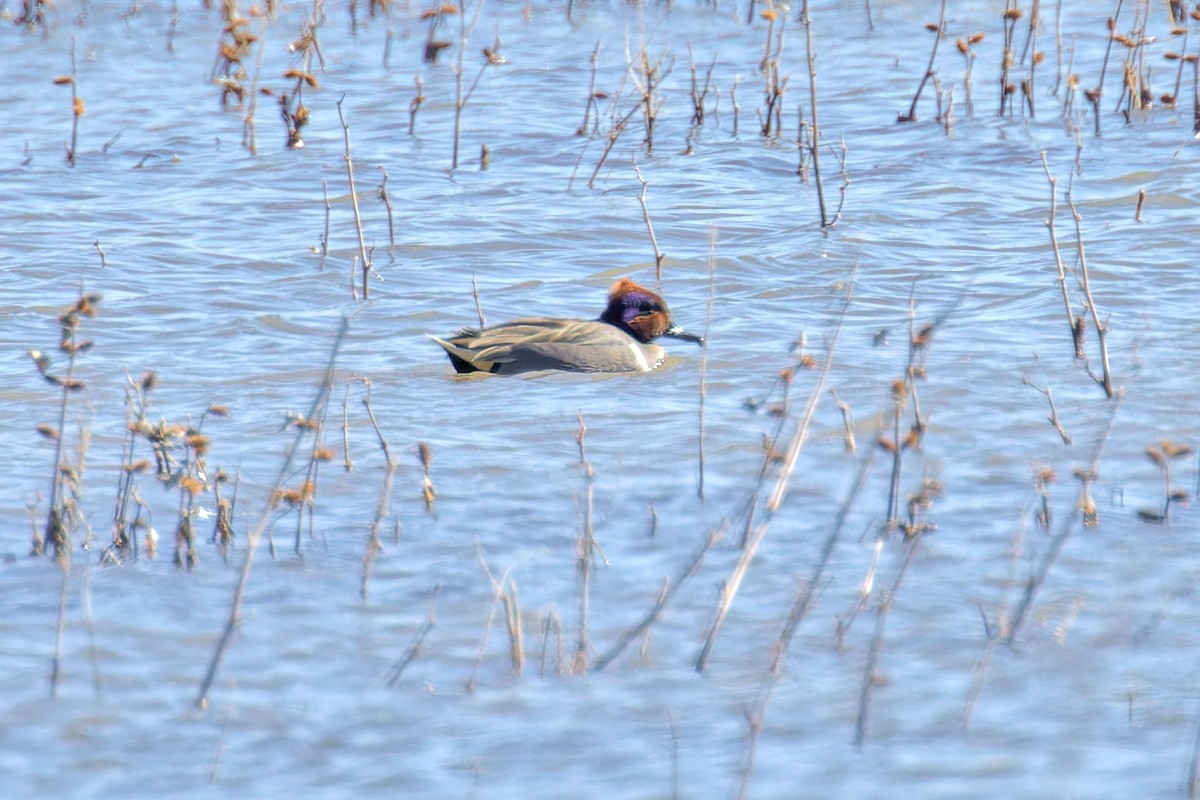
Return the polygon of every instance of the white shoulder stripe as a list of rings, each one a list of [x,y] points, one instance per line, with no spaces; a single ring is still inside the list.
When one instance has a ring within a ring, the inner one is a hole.
[[[652,371],[653,367],[648,362],[640,345],[635,342],[630,342],[628,346],[633,353],[642,371]]]

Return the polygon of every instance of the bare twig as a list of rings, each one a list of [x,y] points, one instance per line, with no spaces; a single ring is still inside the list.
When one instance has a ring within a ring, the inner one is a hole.
[[[749,567],[770,524],[781,505],[801,450],[808,436],[810,425],[831,366],[841,328],[853,297],[854,285],[852,281],[829,340],[825,360],[802,416],[798,422],[777,477],[775,486],[765,505],[765,516],[755,527],[744,545],[740,556],[724,586],[715,616],[695,663],[695,669],[699,672],[704,670],[716,638]]]
[[[240,620],[241,608],[258,544],[273,512],[273,506],[267,502],[258,522],[248,535],[246,554],[240,574],[232,596],[228,619],[215,648],[195,702],[196,707],[203,710],[208,707],[208,695],[226,651]],[[306,418],[315,416],[332,388],[334,377],[334,366],[338,352],[348,329],[348,320],[343,318],[332,347],[324,378]],[[269,494],[273,497],[289,473],[305,431],[298,427],[294,438],[286,453]]]
[[[637,177],[641,185],[641,190],[639,197],[644,219],[655,255],[656,277],[657,283],[661,287],[662,273],[662,263],[665,255],[660,251],[652,226],[646,202],[646,194],[648,182],[643,178],[635,156],[632,163]]]
[[[1092,316],[1093,324],[1097,332],[1102,368],[1102,376],[1097,382],[1101,385],[1108,399],[1113,399],[1114,393],[1107,344],[1108,327],[1100,318],[1091,291],[1083,237],[1081,230],[1081,216],[1078,212],[1073,201],[1071,185],[1067,192],[1067,201],[1074,219],[1082,287],[1086,305]]]
[[[1002,627],[1005,642],[1011,645],[1025,622],[1038,592],[1044,584],[1061,551],[1074,529],[1076,521],[1082,518],[1086,527],[1094,526],[1095,510],[1090,494],[1091,485],[1097,477],[1100,462],[1124,395],[1117,395],[1116,400],[1111,406],[1108,420],[1094,447],[1087,467],[1076,471],[1081,486],[1075,513],[1068,515],[1062,522],[1058,531],[1052,539],[1037,566],[1027,579],[1023,595],[1016,609],[1009,614]],[[1089,509],[1092,518],[1089,522]]]
[[[1051,175],[1046,156],[1046,151],[1041,151],[1041,157],[1044,169],[1051,188],[1050,208],[1049,217],[1045,223],[1049,231],[1058,274],[1058,281],[1062,295],[1066,316],[1071,332],[1073,345],[1076,358],[1083,358],[1083,354],[1085,323],[1083,315],[1077,316],[1072,312],[1066,277],[1067,273],[1063,262],[1055,228],[1056,210],[1056,194],[1057,178]]]
[[[355,186],[350,141],[350,128],[343,115],[342,104],[345,98],[344,93],[336,104],[340,121],[344,132],[345,151],[343,157],[346,165],[347,175],[359,247],[359,255],[362,266],[362,298],[365,302],[369,298],[369,291],[368,278],[372,265],[366,248],[357,194]]]
[[[933,31],[935,38],[928,64],[917,89],[907,114],[898,115],[897,122],[916,122],[916,111],[920,96],[926,84],[933,74],[933,69],[940,41],[945,29],[945,18],[946,0],[942,0],[940,8],[939,20],[935,31]]]
[[[811,108],[811,130],[810,145],[813,175],[817,193],[821,228],[825,229],[832,225],[827,215],[819,157],[820,129],[818,119],[818,112],[816,78],[816,55],[814,49],[810,5],[809,0],[802,0],[801,21],[805,29],[806,55],[808,67]],[[915,113],[915,99],[913,111]]]

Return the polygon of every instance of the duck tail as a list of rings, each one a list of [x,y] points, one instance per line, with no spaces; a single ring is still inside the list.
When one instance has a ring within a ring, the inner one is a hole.
[[[442,347],[446,352],[449,359],[458,374],[463,374],[480,371],[485,372],[493,372],[496,365],[485,362],[476,362],[472,360],[474,355],[469,349],[461,347],[455,344],[431,335],[427,335],[430,339]]]

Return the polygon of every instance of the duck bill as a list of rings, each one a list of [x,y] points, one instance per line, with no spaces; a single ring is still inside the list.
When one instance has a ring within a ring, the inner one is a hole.
[[[697,344],[703,346],[704,342],[703,337],[697,335],[689,332],[676,324],[672,324],[662,335],[696,343]]]

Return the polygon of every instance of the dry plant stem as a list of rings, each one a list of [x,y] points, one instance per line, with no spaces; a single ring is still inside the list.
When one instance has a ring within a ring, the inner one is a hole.
[[[779,676],[796,630],[805,617],[816,592],[820,589],[824,571],[831,558],[850,511],[857,499],[873,464],[876,450],[872,448],[867,450],[861,460],[859,469],[854,481],[839,509],[829,535],[824,543],[819,557],[790,611],[772,651],[770,670],[772,676]]]
[[[340,122],[343,128],[345,148],[343,156],[345,162],[359,248],[359,255],[362,266],[362,298],[365,302],[369,298],[368,277],[372,266],[366,249],[357,194],[354,180],[350,141],[350,128],[343,115],[342,104],[345,98],[344,93],[336,104]]]
[[[345,389],[342,408],[343,412],[342,419],[342,434],[344,459],[343,464],[345,472],[351,472],[355,468],[350,453],[350,444],[348,428],[348,408],[349,388],[348,384]]]
[[[616,123],[608,135],[608,140],[604,151],[588,181],[588,188],[593,188],[596,177],[603,166],[616,143],[617,140],[627,127],[629,119],[641,108],[640,103],[632,108],[627,114]]]
[[[62,572],[57,613],[56,618],[54,648],[51,660],[49,682],[50,700],[58,700],[58,688],[61,676],[62,652],[62,647],[65,631],[65,621],[69,584],[70,564],[69,560],[60,562]]]
[[[487,327],[486,319],[481,306],[480,298],[475,274],[472,272],[472,291],[479,324],[481,330]]]
[[[1051,389],[1049,387],[1043,388],[1038,386],[1026,377],[1023,382],[1046,396],[1050,409],[1049,421],[1058,433],[1065,445],[1071,445],[1071,437],[1065,430],[1058,418]]]
[[[322,179],[322,184],[324,211],[324,228],[320,243],[321,243],[319,268],[323,269],[325,259],[328,255],[329,245],[330,225],[331,205],[329,199],[327,184],[326,180]]]
[[[700,500],[704,501],[705,463],[705,413],[707,360],[715,287],[715,272],[716,262],[715,253],[717,230],[715,225],[710,225],[709,234],[709,254],[708,258],[709,284],[704,333],[698,380],[698,464],[697,495]]]
[[[591,71],[590,76],[587,100],[585,106],[585,112],[582,124],[576,131],[576,135],[585,136],[588,134],[591,117],[591,110],[596,105],[595,90],[595,86],[598,62],[598,54],[600,47],[600,41],[598,38],[592,52],[590,58]]]
[[[264,21],[260,28],[258,35],[258,49],[254,74],[252,79],[249,93],[251,101],[247,104],[243,122],[243,145],[252,156],[257,155],[255,122],[259,98],[258,86],[266,51],[265,36],[270,27],[268,22]]]
[[[98,253],[100,260],[100,266],[102,270],[106,267],[106,254],[98,239],[92,244]]]
[[[699,572],[705,557],[714,544],[723,537],[728,527],[724,521],[719,525],[711,528],[700,546],[669,585],[666,590],[658,594],[658,599],[648,614],[636,625],[622,633],[592,664],[592,671],[601,671],[618,657],[634,641],[648,631],[674,596],[690,578]]]
[[[1067,272],[1063,262],[1055,228],[1056,212],[1056,196],[1057,178],[1051,175],[1046,156],[1046,151],[1041,151],[1041,157],[1045,173],[1050,184],[1051,192],[1049,217],[1045,223],[1049,231],[1058,274],[1058,281],[1062,295],[1066,316],[1071,332],[1073,345],[1076,359],[1084,357],[1083,346],[1084,321],[1082,317],[1076,317],[1072,311],[1067,282]]]
[[[215,648],[205,675],[200,686],[195,703],[197,708],[203,710],[208,707],[208,695],[240,619],[241,608],[258,544],[274,512],[268,501],[257,523],[248,535],[246,556],[231,599],[229,616]],[[334,368],[338,352],[348,330],[348,320],[343,318],[332,346],[324,378],[306,417],[311,418],[318,412],[332,388],[334,379]],[[296,454],[306,432],[297,427],[296,434],[285,455],[284,460],[268,493],[268,497],[275,495],[281,486],[286,475],[290,474]]]
[[[407,668],[420,654],[425,640],[436,624],[436,609],[431,609],[427,619],[418,630],[409,646],[402,657],[395,662],[389,671],[385,684],[389,688],[394,688]],[[437,600],[437,593],[435,593],[434,604]]]
[[[801,21],[805,29],[806,57],[808,66],[811,107],[811,126],[810,147],[812,163],[812,170],[817,193],[821,228],[825,229],[831,226],[827,213],[820,167],[819,151],[820,131],[818,116],[816,77],[816,55],[814,50],[813,41],[811,13],[809,0],[804,0],[801,13]]]
[[[1098,342],[1101,357],[1102,373],[1101,379],[1097,381],[1102,387],[1108,399],[1113,399],[1114,392],[1107,346],[1107,325],[1101,321],[1090,288],[1089,274],[1085,254],[1085,248],[1081,230],[1081,216],[1078,212],[1073,201],[1070,185],[1067,192],[1067,200],[1074,219],[1077,242],[1081,280],[1086,305],[1091,314],[1094,326],[1097,332]]]
[[[764,717],[760,715],[751,707],[745,706],[742,710],[747,724],[749,744],[746,762],[740,771],[741,779],[737,796],[737,800],[745,800],[748,796],[750,775],[752,775],[758,746],[764,724]]]
[[[766,503],[764,516],[754,529],[741,552],[740,556],[724,586],[716,613],[694,666],[697,672],[703,671],[716,639],[744,577],[771,522],[778,511],[785,496],[787,487],[810,429],[810,425],[832,364],[840,331],[853,296],[853,279],[829,341],[825,360],[801,418],[798,422],[783,463],[780,468],[775,486]]]
[[[416,93],[409,106],[409,121],[408,134],[413,136],[415,125],[415,119],[421,105],[425,99],[424,95],[422,94],[423,84],[420,74],[415,75]]]
[[[453,132],[452,169],[457,169],[459,160],[459,151],[462,113],[470,93],[463,94],[463,81],[464,59],[470,35],[473,31],[486,0],[476,0],[473,18],[468,28],[466,20],[466,7],[460,8],[459,19],[459,45],[457,55],[457,64],[455,74],[455,108]],[[474,83],[478,84],[478,77]]]
[[[384,203],[386,209],[387,215],[389,239],[389,248],[395,248],[393,209],[389,194],[387,190],[388,172],[384,166],[380,165],[378,167],[383,175],[383,179],[379,187],[378,192],[380,200]]]
[[[1004,641],[1011,646],[1028,616],[1037,593],[1045,582],[1049,573],[1074,529],[1076,522],[1081,516],[1078,512],[1085,499],[1090,496],[1090,485],[1097,474],[1105,446],[1111,434],[1117,413],[1124,395],[1118,395],[1111,407],[1107,423],[1093,449],[1086,471],[1089,480],[1083,480],[1076,506],[1076,512],[1066,516],[1034,571],[1027,579],[1022,597],[1017,607],[1002,623]]]
[[[376,557],[382,548],[380,531],[383,521],[387,516],[396,468],[396,461],[391,457],[389,443],[383,435],[370,403],[372,383],[364,377],[363,381],[366,387],[366,394],[362,401],[377,438],[385,460],[385,475],[378,499],[363,560],[363,569],[359,595],[364,602],[368,599],[368,583]]]
[[[468,680],[464,688],[469,693],[473,693],[477,685],[477,675],[488,645],[497,610],[501,603],[505,594],[504,587],[508,580],[508,574],[507,570],[498,581],[487,565],[482,552],[476,542],[476,553],[482,568],[492,587],[492,598],[489,608],[489,612],[475,660]]]
[[[849,405],[840,399],[835,389],[831,389],[831,394],[842,416],[843,424],[843,434],[847,453],[856,451],[856,441],[854,433],[854,420],[852,411]]]
[[[1188,773],[1188,794],[1189,800],[1195,800],[1200,797],[1200,713],[1197,714],[1196,730],[1194,735],[1191,758],[1189,762]]]
[[[877,678],[877,669],[889,612],[895,595],[899,589],[921,539],[920,534],[916,534],[906,545],[905,555],[890,588],[881,596],[876,618],[876,623],[869,647],[861,684],[853,743],[856,748],[861,750],[865,741],[866,729],[869,719],[872,690]]]
[[[859,472],[854,484],[843,503],[835,520],[834,526],[824,545],[821,555],[808,580],[803,583],[779,636],[771,649],[771,662],[764,686],[754,707],[746,709],[745,714],[751,726],[751,736],[738,797],[747,797],[756,751],[772,696],[782,676],[784,661],[797,628],[805,616],[815,594],[819,589],[823,570],[828,563],[849,511],[862,487],[874,456],[873,451],[869,451],[862,459]]]
[[[1110,35],[1108,39],[1099,79],[1095,88],[1085,93],[1092,105],[1094,125],[1094,135],[1101,136],[1100,103],[1103,96],[1103,89],[1114,38]],[[1114,14],[1110,19],[1114,27],[1119,16],[1123,5],[1123,0],[1118,0]]]
[[[916,121],[916,110],[922,92],[926,84],[933,74],[933,69],[940,41],[944,31],[946,0],[941,1],[939,19],[937,29],[934,33],[935,39],[927,67],[919,84],[907,114],[898,118],[897,122],[911,122]]]
[[[655,255],[656,276],[657,286],[661,289],[662,273],[662,263],[665,255],[660,251],[653,229],[646,202],[647,181],[643,178],[635,156],[632,163],[638,180],[641,185],[641,191],[639,195],[639,201],[643,212],[643,216]]]
[[[506,625],[510,639],[510,655],[514,674],[520,676],[523,672],[525,657],[523,646],[523,632],[521,621],[519,598],[516,582],[509,579],[508,590],[502,597],[506,618]]]
[[[907,404],[909,387],[914,386],[914,372],[916,353],[914,345],[915,306],[914,301],[915,285],[910,293],[909,308],[909,334],[908,357],[904,380],[895,382],[892,389],[893,409],[893,446],[891,450],[893,457],[890,480],[885,530],[894,530],[898,523],[899,501],[903,454],[904,449],[901,423]]]
[[[66,157],[67,162],[73,167],[76,162],[78,123],[83,111],[83,105],[77,93],[76,66],[76,37],[73,33],[71,49],[71,76],[70,83],[72,95],[72,130],[70,143]]]
[[[578,541],[577,572],[580,582],[580,615],[577,645],[572,671],[577,674],[586,673],[589,644],[587,631],[589,610],[592,563],[596,547],[593,530],[594,471],[586,456],[585,447],[586,427],[581,413],[577,415],[578,429],[577,439],[581,468],[583,472],[585,485],[584,496],[583,519]]]

